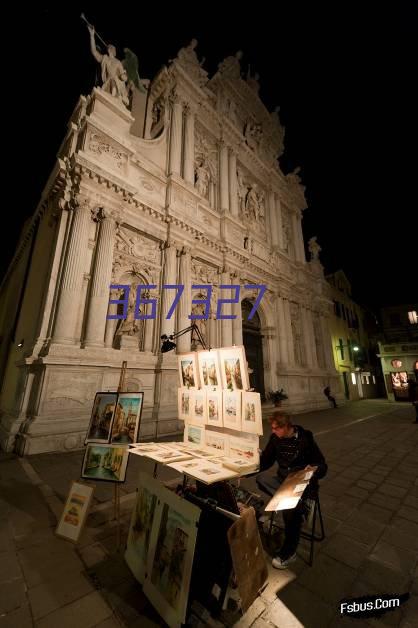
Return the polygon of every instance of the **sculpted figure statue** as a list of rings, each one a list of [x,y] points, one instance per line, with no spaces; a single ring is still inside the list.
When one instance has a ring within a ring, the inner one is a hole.
[[[126,83],[128,79],[127,73],[121,61],[116,58],[116,48],[110,44],[107,47],[107,54],[101,54],[96,47],[95,38],[95,27],[89,24],[88,27],[90,35],[90,41],[91,51],[97,62],[101,64],[102,89],[118,99],[125,105],[129,106],[129,97]]]
[[[317,241],[317,237],[316,236],[309,239],[308,244],[308,249],[311,255],[311,260],[319,260],[319,254],[322,249],[321,248]]]
[[[218,66],[218,70],[224,74],[229,76],[232,78],[239,78],[241,73],[240,61],[243,55],[242,51],[239,50],[234,56],[229,56],[224,59]]]

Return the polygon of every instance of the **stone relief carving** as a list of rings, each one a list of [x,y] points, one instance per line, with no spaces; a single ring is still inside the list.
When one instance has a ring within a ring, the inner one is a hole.
[[[94,154],[100,156],[104,155],[110,158],[116,162],[116,167],[122,170],[127,160],[127,155],[125,153],[108,142],[107,138],[97,133],[91,132],[89,139],[89,150]]]
[[[291,325],[293,338],[294,350],[294,355],[296,364],[301,366],[305,365],[304,364],[303,337],[299,305],[293,302],[290,303]]]
[[[209,140],[197,131],[195,141],[195,161],[194,165],[195,181],[195,186],[200,195],[205,198],[210,200],[210,184],[216,185],[216,150],[215,146],[208,141]]]
[[[177,55],[176,61],[199,86],[202,87],[208,82],[208,73],[202,68],[205,58],[204,58],[199,62],[195,49],[198,43],[197,39],[192,39],[189,45],[180,49]]]
[[[254,223],[265,228],[266,198],[265,192],[261,188],[256,182],[248,180],[241,169],[237,167],[237,187],[239,211],[242,219],[247,222]]]
[[[151,118],[151,126],[150,133],[153,138],[162,128],[164,123],[165,111],[165,98],[162,96],[154,102],[152,109]]]
[[[193,282],[202,284],[206,285],[214,285],[217,281],[218,272],[217,269],[203,263],[198,260],[192,259],[191,265],[191,269],[192,277]]]
[[[159,264],[160,260],[159,246],[158,243],[137,234],[122,227],[118,226],[116,230],[115,247],[116,251],[126,254],[133,257],[146,260],[148,263]]]

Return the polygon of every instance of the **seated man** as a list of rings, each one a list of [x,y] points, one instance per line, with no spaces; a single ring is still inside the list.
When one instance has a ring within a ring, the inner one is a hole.
[[[299,541],[304,512],[307,508],[306,499],[315,499],[318,492],[318,479],[324,477],[327,471],[327,466],[324,457],[315,441],[311,432],[298,425],[293,425],[289,417],[277,410],[270,418],[272,434],[260,458],[260,472],[269,469],[276,461],[278,465],[277,476],[263,477],[257,477],[257,483],[260,488],[271,494],[275,492],[288,475],[289,473],[303,469],[311,470],[311,466],[317,467],[315,472],[304,492],[302,498],[294,509],[282,510],[285,528],[285,539],[278,556],[274,557],[272,563],[273,567],[283,569],[296,559],[296,551]]]

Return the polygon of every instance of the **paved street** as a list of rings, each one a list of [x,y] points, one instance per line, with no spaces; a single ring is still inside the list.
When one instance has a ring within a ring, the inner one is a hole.
[[[231,607],[224,613],[222,625],[292,628],[300,627],[327,628],[396,626],[411,628],[417,625],[418,607],[418,426],[412,424],[413,412],[411,404],[391,404],[381,399],[349,403],[340,408],[300,415],[295,422],[313,431],[329,465],[328,475],[321,483],[320,496],[327,539],[315,545],[315,560],[312,568],[306,564],[308,542],[300,542],[297,561],[284,571],[270,570],[269,584],[242,619]],[[0,628],[34,626],[42,628],[140,626],[164,625],[144,596],[123,560],[123,552],[116,552],[116,525],[112,518],[112,487],[97,482],[93,507],[80,542],[77,546],[55,537],[54,531],[72,480],[79,479],[83,452],[62,454],[44,454],[22,459],[0,453]],[[410,591],[410,599],[398,609],[389,611],[379,619],[341,619],[338,611],[341,598],[380,594],[402,594]],[[122,547],[125,542],[134,500],[135,481],[140,468],[153,472],[151,463],[132,455],[129,465],[127,481],[121,489],[122,527]],[[174,474],[163,468],[159,476],[162,480],[174,478]],[[275,540],[265,539],[266,548],[273,552]],[[266,422],[263,442],[267,441],[269,429]],[[255,486],[253,480],[246,480],[248,488]]]

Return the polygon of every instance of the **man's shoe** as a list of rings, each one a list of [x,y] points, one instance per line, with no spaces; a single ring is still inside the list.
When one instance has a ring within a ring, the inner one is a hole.
[[[295,562],[297,557],[296,553],[284,560],[282,559],[278,556],[274,557],[272,561],[272,565],[274,568],[281,569],[286,569],[290,563]]]

